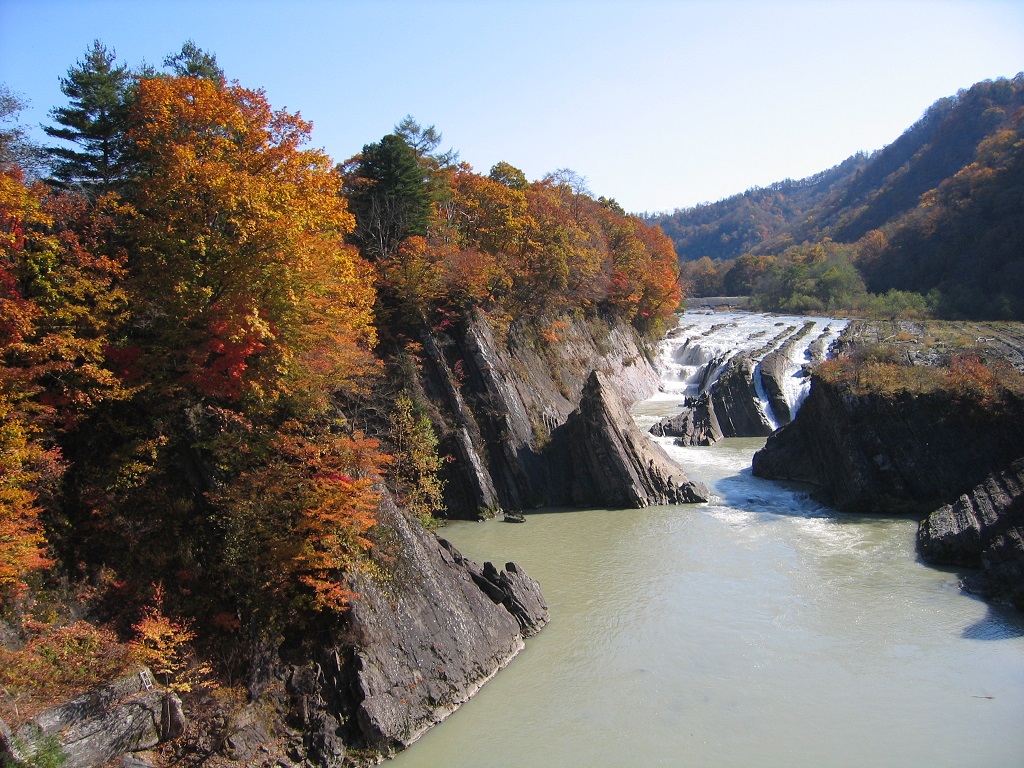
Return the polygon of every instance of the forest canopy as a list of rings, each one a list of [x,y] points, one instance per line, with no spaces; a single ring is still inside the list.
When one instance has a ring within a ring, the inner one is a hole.
[[[481,311],[500,329],[516,324],[544,329],[566,316],[597,316],[633,324],[639,333],[659,335],[681,303],[677,258],[670,239],[606,199],[595,200],[580,176],[563,168],[536,182],[505,161],[483,176],[440,147],[441,133],[409,118],[341,164],[309,145],[311,125],[297,114],[273,108],[263,91],[229,81],[213,56],[189,41],[157,68],[129,68],[98,40],[60,81],[67,102],[51,110],[50,146],[40,148],[8,124],[22,104],[7,90],[0,92],[0,547],[0,612],[11,619],[31,617],[38,597],[56,584],[75,585],[121,639],[171,636],[208,643],[227,636],[245,652],[221,662],[235,676],[257,663],[285,627],[343,614],[352,596],[346,576],[372,566],[367,556],[381,494],[390,488],[419,519],[428,520],[439,506],[437,440],[394,358],[407,359],[423,329],[443,329]],[[28,656],[12,656],[3,663],[24,681]],[[105,649],[110,638],[78,627]]]

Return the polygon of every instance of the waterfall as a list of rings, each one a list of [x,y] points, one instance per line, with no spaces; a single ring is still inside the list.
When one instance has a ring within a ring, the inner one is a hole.
[[[804,367],[814,361],[815,350],[828,349],[846,327],[847,321],[828,318],[775,315],[759,313],[691,311],[683,314],[678,324],[661,344],[659,358],[662,380],[660,398],[684,400],[689,404],[707,393],[713,398],[715,387],[732,359],[739,355],[748,356],[753,374],[748,383],[753,408],[760,414],[762,423],[772,430],[789,421],[796,413],[809,392],[810,382]],[[736,382],[732,380],[730,392],[736,393]]]

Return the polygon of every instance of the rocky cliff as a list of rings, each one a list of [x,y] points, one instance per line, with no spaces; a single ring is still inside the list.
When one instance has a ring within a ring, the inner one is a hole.
[[[621,399],[623,407],[607,414],[627,430],[633,428],[627,407],[655,392],[660,378],[640,340],[627,325],[575,319],[558,324],[558,333],[539,334],[514,327],[500,340],[483,316],[478,315],[463,327],[447,334],[425,333],[421,386],[434,407],[433,419],[441,435],[441,451],[455,458],[446,468],[446,501],[451,517],[474,518],[490,516],[500,509],[512,510],[550,505],[638,506],[676,498],[676,493],[644,479],[631,469],[581,495],[575,478],[586,476],[588,468],[611,461],[625,465],[651,462],[606,429],[588,433],[568,423],[584,398],[585,385],[595,371],[601,379],[597,397],[607,404],[611,398]],[[664,473],[680,486],[686,482],[679,467]]]
[[[979,576],[968,582],[972,588],[988,596],[1008,600],[1024,611],[1024,458],[1015,461],[1006,471],[993,473],[987,479],[952,503],[935,510],[920,523],[918,534],[918,550],[924,560],[933,564],[965,566],[980,570]]]
[[[1004,468],[1024,453],[1024,410],[1001,416],[964,410],[945,392],[922,395],[908,393],[854,395],[815,378],[809,395],[795,420],[772,435],[753,459],[753,474],[766,478],[806,482],[816,486],[819,499],[844,511],[894,513],[926,513],[970,490],[995,470]]]
[[[636,427],[625,405],[653,392],[659,378],[629,328],[579,320],[562,326],[560,339],[543,341],[514,331],[500,343],[484,318],[479,316],[457,332],[424,334],[420,385],[443,435],[441,449],[456,459],[448,464],[448,500],[455,514],[474,518],[498,510],[542,505],[641,506],[706,499],[707,490],[688,481],[680,468]],[[289,695],[283,707],[293,725],[291,760],[331,765],[389,755],[412,744],[426,730],[450,714],[524,647],[524,639],[542,628],[549,618],[540,586],[513,562],[501,570],[489,563],[479,566],[412,519],[387,498],[381,507],[372,551],[373,565],[351,576],[351,587],[358,592],[344,623],[303,657],[297,655],[275,673]]]
[[[178,695],[154,684],[152,673],[147,668],[135,672],[42,712],[13,730],[0,719],[0,761],[3,765],[28,766],[61,765],[65,768],[95,768],[129,753],[150,749],[183,733],[186,722]]]
[[[834,384],[815,376],[809,394],[795,420],[772,435],[752,463],[756,476],[813,483],[821,500],[844,511],[926,513],[957,498],[1024,455],[1024,400],[1010,391],[998,406],[987,407],[942,387],[921,393],[893,386],[890,391],[859,390],[846,384]],[[927,353],[922,348],[923,327],[863,322],[853,323],[837,345],[849,356],[868,346],[876,353],[882,339],[888,339],[890,348],[882,357],[899,361],[904,370],[933,366],[949,358],[949,350]],[[993,331],[984,337],[971,327],[972,338],[991,340],[993,359],[1007,358]]]
[[[482,567],[461,555],[452,545],[424,529],[387,499],[381,509],[381,517],[374,543],[373,566],[355,575],[350,584],[358,592],[342,629],[316,651],[312,660],[284,667],[279,674],[291,696],[290,707],[302,723],[303,758],[319,765],[336,765],[354,749],[364,758],[391,754],[412,744],[430,727],[444,719],[519,653],[527,637],[539,631],[549,619],[539,585],[512,562],[499,571],[488,562]]]

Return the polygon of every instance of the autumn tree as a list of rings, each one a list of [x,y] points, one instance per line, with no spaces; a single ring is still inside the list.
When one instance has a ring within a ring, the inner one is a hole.
[[[311,126],[294,115],[271,109],[262,92],[231,86],[221,87],[203,78],[156,78],[141,81],[134,110],[132,135],[144,170],[132,202],[137,212],[132,229],[138,269],[133,277],[139,313],[148,315],[163,334],[153,351],[161,356],[162,369],[173,359],[179,380],[208,395],[234,401],[245,394],[271,399],[288,388],[290,379],[309,375],[306,357],[317,357],[316,370],[340,387],[366,365],[368,348],[373,342],[372,297],[365,264],[342,240],[354,225],[340,192],[341,180],[322,151],[303,149]]]
[[[0,589],[14,594],[24,588],[25,575],[46,565],[41,517],[45,501],[51,502],[62,477],[63,459],[58,441],[99,403],[123,395],[119,380],[105,365],[105,349],[123,311],[123,294],[118,286],[123,264],[96,253],[94,237],[104,229],[99,213],[85,214],[87,206],[82,197],[67,193],[48,197],[40,184],[27,185],[18,167],[0,169],[0,410],[3,426],[0,430]]]
[[[176,692],[188,692],[212,671],[209,665],[196,662],[190,643],[197,637],[191,621],[175,619],[166,614],[164,605],[165,593],[163,584],[158,584],[154,587],[152,601],[144,607],[142,616],[132,627],[136,635],[130,646],[131,654],[137,662],[144,664],[156,675],[163,685]]]
[[[369,265],[344,240],[355,224],[341,193],[342,179],[323,152],[305,148],[312,127],[296,115],[272,109],[262,92],[195,77],[157,77],[140,80],[132,110],[130,135],[139,163],[123,234],[133,255],[128,283],[134,318],[123,344],[137,353],[127,366],[135,373],[138,393],[131,404],[130,433],[104,457],[116,476],[91,478],[90,487],[113,486],[119,494],[92,498],[94,527],[103,524],[106,546],[128,548],[132,531],[143,528],[148,535],[130,551],[150,551],[149,571],[201,573],[220,589],[210,599],[219,610],[240,611],[248,628],[279,619],[302,606],[339,610],[345,606],[344,574],[363,551],[377,498],[374,486],[383,457],[371,441],[355,433],[340,412],[336,398],[365,393],[376,366],[371,350],[375,341],[373,280]],[[281,598],[272,612],[264,611],[267,590]],[[154,548],[158,539],[175,542],[176,548]]]

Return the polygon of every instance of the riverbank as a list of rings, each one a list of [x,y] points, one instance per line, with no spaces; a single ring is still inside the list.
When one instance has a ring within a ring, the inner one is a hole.
[[[727,439],[717,446],[667,449],[716,494],[711,504],[688,507],[653,507],[640,510],[577,510],[528,512],[525,524],[454,523],[444,531],[466,555],[482,559],[507,553],[542,581],[553,621],[508,668],[451,718],[394,761],[395,768],[435,766],[513,768],[657,766],[851,766],[896,764],[914,767],[1012,764],[1024,749],[1017,723],[1024,700],[1024,623],[959,592],[956,572],[927,567],[914,557],[915,520],[863,518],[830,512],[801,491],[750,476],[749,461],[763,439]],[[661,399],[640,405],[639,422],[651,421],[673,405]]]

